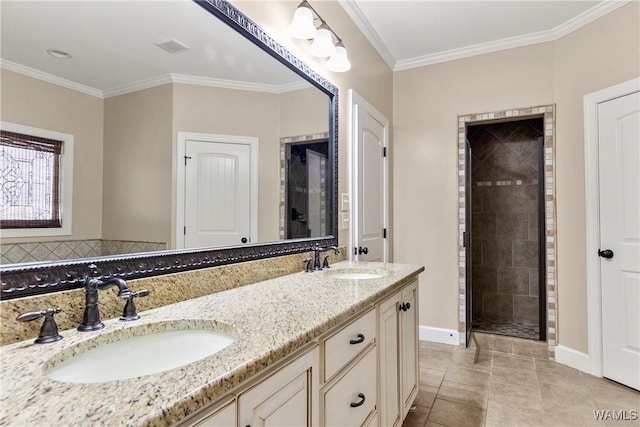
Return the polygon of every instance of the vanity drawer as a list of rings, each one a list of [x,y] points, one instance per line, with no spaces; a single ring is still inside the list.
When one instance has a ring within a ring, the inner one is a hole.
[[[375,339],[376,321],[375,308],[371,310],[330,337],[326,339],[324,347],[324,359],[325,381],[327,381],[332,377],[362,351]]]
[[[361,426],[375,409],[377,398],[376,394],[377,382],[376,378],[377,360],[375,346],[370,346],[365,355],[336,382],[325,391],[323,408],[324,412],[324,426]]]

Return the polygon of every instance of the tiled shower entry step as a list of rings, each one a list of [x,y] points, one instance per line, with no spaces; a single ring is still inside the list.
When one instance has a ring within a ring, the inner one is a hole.
[[[547,343],[548,342],[521,338],[505,336],[474,330],[471,336],[471,341],[469,347],[474,348],[478,348],[482,350],[493,351],[509,354],[545,359],[553,359],[553,355],[549,351]]]
[[[540,330],[538,325],[526,324],[481,318],[473,318],[473,329],[481,332],[499,335],[537,340],[540,336]]]

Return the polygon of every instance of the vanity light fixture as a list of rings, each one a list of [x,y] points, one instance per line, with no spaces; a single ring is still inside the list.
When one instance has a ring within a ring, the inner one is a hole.
[[[325,58],[329,58],[327,65],[328,69],[335,72],[344,72],[350,69],[351,65],[348,59],[346,49],[342,41],[317,12],[316,10],[311,7],[307,0],[303,0],[298,6],[294,14],[292,21],[288,27],[289,35],[295,38],[311,40],[310,51],[314,56]],[[321,22],[317,28],[314,23],[315,18]],[[333,36],[337,41],[336,45],[333,42]]]
[[[46,52],[50,55],[58,59],[70,59],[73,57],[68,53],[60,50],[52,49],[47,49]]]

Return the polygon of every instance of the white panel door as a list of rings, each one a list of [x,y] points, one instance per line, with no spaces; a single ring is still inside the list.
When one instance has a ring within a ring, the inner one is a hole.
[[[355,234],[354,245],[356,249],[354,253],[359,261],[388,261],[386,252],[384,231],[385,225],[385,167],[384,163],[385,135],[384,126],[378,121],[361,105],[357,105],[357,131],[355,172],[357,204],[355,208],[356,212]]]
[[[238,245],[249,242],[251,234],[250,192],[251,178],[251,149],[249,145],[205,142],[186,140],[185,155],[185,247],[191,248],[227,245]]]
[[[598,120],[600,203],[600,243],[602,252],[608,249],[611,253],[601,253],[602,316],[603,322],[603,376],[640,390],[640,159],[640,93],[635,93],[599,104],[598,109]]]

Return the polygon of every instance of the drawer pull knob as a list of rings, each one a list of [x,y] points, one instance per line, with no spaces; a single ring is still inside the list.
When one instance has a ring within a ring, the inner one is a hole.
[[[366,337],[362,334],[358,334],[356,340],[350,340],[350,344],[353,345],[358,344],[364,342],[365,338]]]
[[[358,396],[361,400],[358,402],[352,402],[350,403],[350,407],[355,408],[363,405],[365,401],[365,396],[363,393],[359,393]]]

